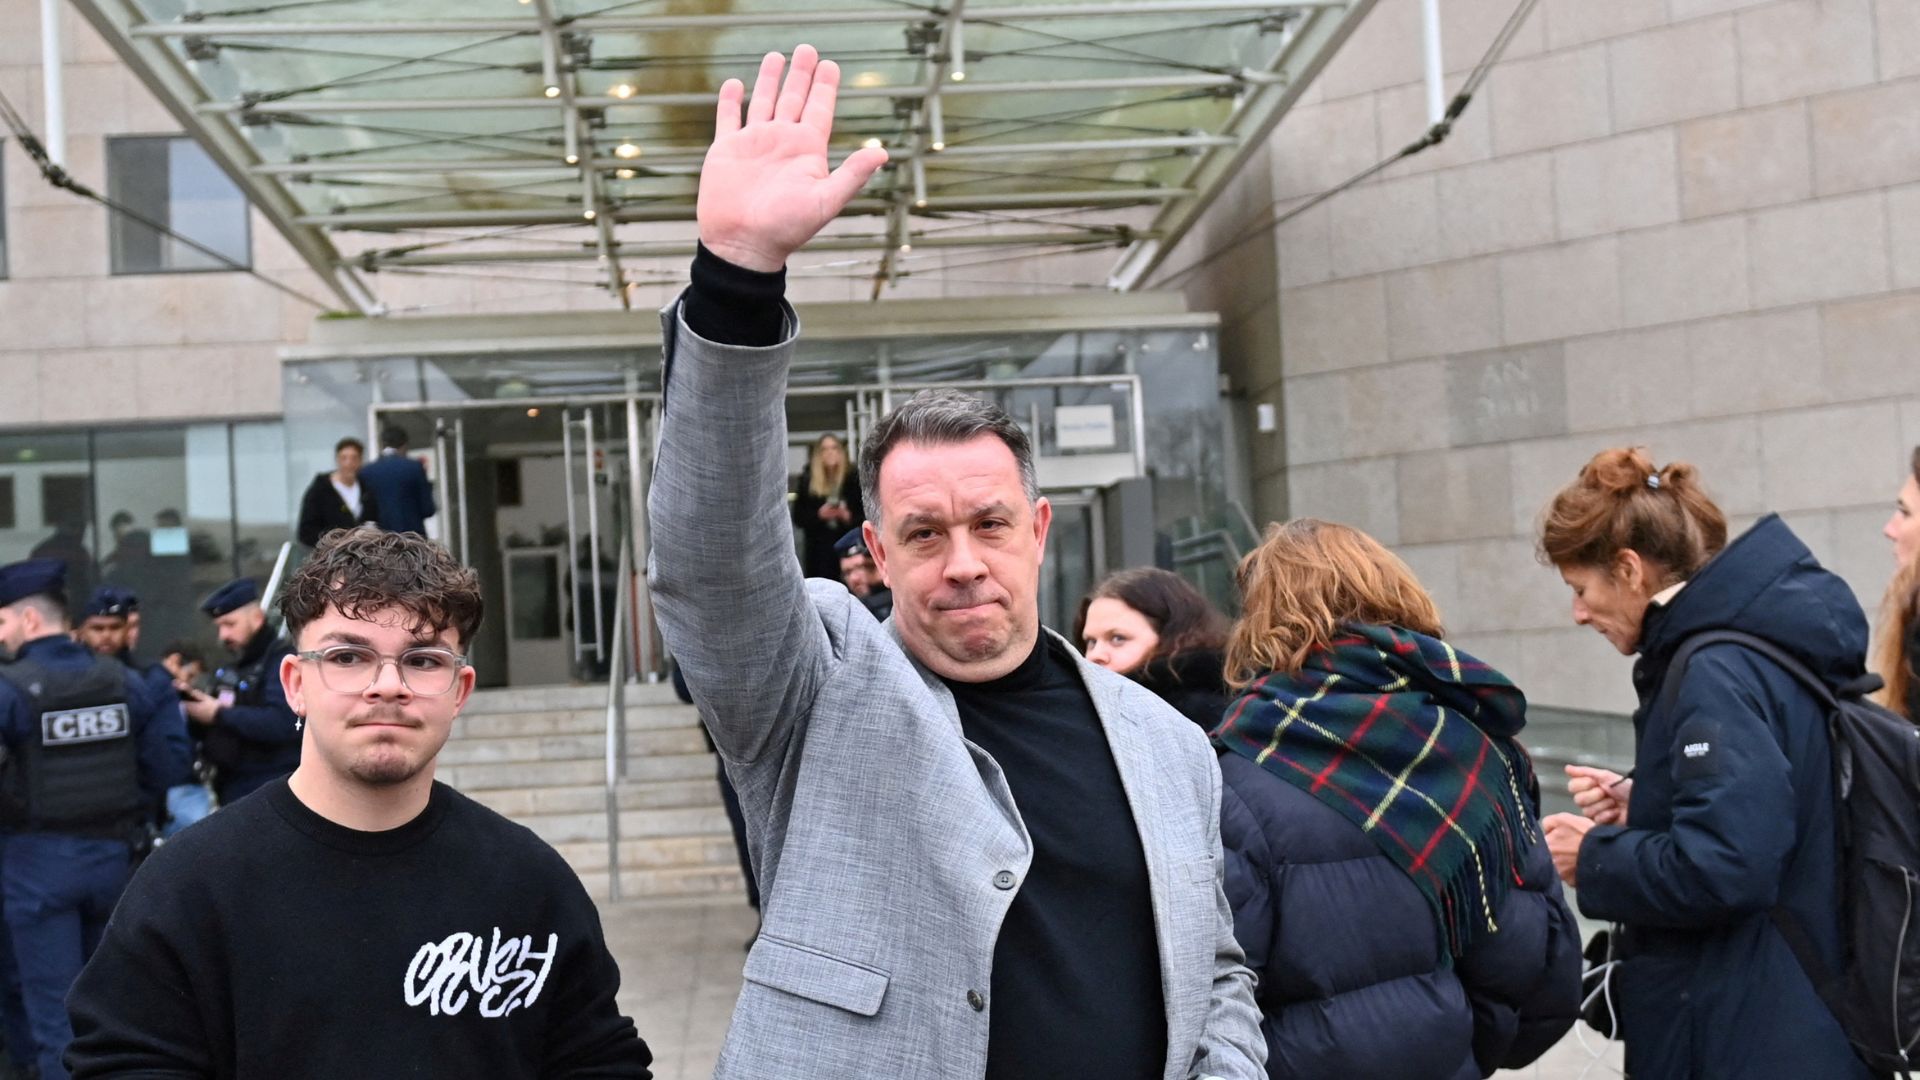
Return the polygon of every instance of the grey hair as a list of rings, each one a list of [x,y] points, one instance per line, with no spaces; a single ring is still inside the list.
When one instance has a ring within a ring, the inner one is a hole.
[[[941,388],[922,390],[884,416],[862,442],[858,470],[864,508],[871,518],[879,522],[882,513],[878,492],[880,468],[887,455],[902,441],[922,445],[952,445],[988,435],[999,438],[1013,453],[1030,506],[1040,498],[1030,438],[1017,422],[997,404],[958,390]]]

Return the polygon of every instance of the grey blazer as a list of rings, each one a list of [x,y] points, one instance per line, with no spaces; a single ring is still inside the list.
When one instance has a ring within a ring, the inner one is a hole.
[[[979,1080],[988,1049],[991,967],[998,929],[1031,862],[1031,841],[997,763],[965,739],[951,693],[839,584],[801,578],[785,506],[785,384],[799,324],[789,310],[787,341],[767,349],[723,346],[701,340],[684,325],[676,302],[664,315],[668,367],[663,425],[649,500],[653,539],[649,571],[658,620],[739,792],[763,902],[763,929],[745,964],[745,982],[715,1074],[721,1080],[848,1078]],[[1106,733],[1144,844],[1169,1025],[1164,1080],[1264,1078],[1265,1042],[1223,887],[1219,832],[1220,774],[1206,739],[1192,723],[1136,684],[1083,661],[1079,666]]]

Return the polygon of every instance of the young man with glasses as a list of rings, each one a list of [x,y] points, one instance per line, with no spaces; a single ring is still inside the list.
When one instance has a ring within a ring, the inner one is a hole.
[[[481,1078],[649,1078],[650,1052],[615,1003],[619,975],[591,901],[561,856],[531,833],[433,780],[435,760],[476,680],[466,655],[484,608],[475,575],[423,537],[361,529],[331,533],[288,583],[281,603],[295,650],[277,673],[304,729],[301,763],[291,776],[220,812],[162,847],[139,872],[69,1001],[77,1036],[67,1060],[75,1078],[136,1076],[291,1080],[402,1076]]]

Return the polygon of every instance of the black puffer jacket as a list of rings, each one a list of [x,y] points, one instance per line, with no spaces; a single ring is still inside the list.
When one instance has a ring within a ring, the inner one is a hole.
[[[1134,679],[1166,701],[1209,733],[1218,725],[1228,701],[1224,678],[1224,656],[1219,650],[1192,650],[1150,661],[1131,675]]]

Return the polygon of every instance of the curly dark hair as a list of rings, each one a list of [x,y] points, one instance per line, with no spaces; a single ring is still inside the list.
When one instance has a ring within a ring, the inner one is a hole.
[[[412,617],[407,630],[417,635],[434,635],[452,628],[462,650],[471,643],[483,619],[484,603],[476,573],[458,563],[445,548],[416,534],[387,532],[365,525],[329,532],[302,565],[288,580],[279,601],[290,639],[297,640],[304,627],[332,608],[350,618],[365,618],[387,609],[400,608]]]

